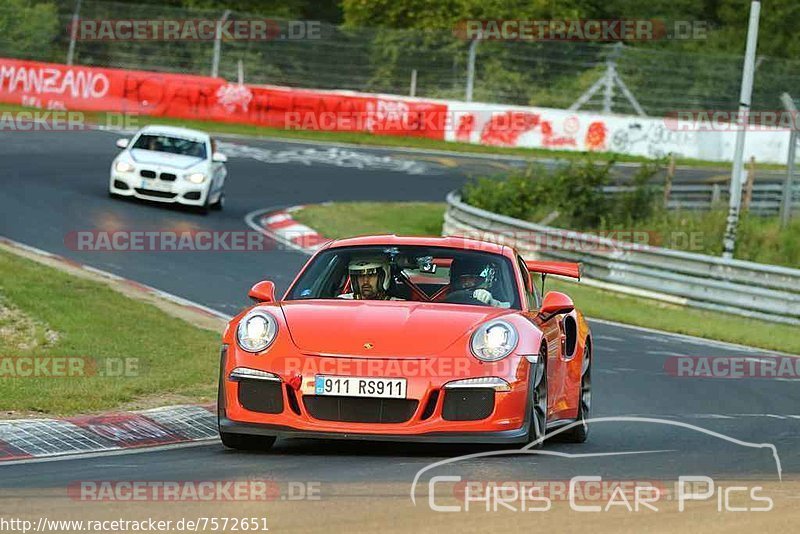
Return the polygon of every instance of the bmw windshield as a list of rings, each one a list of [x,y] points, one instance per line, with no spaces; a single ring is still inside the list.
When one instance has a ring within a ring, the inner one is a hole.
[[[205,159],[207,155],[206,146],[204,142],[169,136],[149,134],[141,134],[132,146],[133,149],[139,149],[195,157]]]

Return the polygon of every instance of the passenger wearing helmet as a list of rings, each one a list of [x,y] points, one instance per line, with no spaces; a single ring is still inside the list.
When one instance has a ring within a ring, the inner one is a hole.
[[[496,307],[509,308],[511,303],[495,299],[490,290],[493,280],[494,267],[479,259],[465,258],[455,258],[452,262],[450,269],[450,288],[444,300],[448,302],[467,303],[471,299]]]
[[[351,261],[348,267],[352,292],[339,295],[337,298],[361,300],[403,300],[394,297],[390,297],[387,293],[391,279],[391,273],[389,263],[381,257],[376,259],[358,259]]]

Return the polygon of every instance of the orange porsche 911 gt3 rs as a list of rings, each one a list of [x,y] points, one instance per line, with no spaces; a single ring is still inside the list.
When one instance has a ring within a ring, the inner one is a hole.
[[[281,300],[276,300],[273,282],[259,282],[248,293],[256,303],[231,320],[223,335],[218,402],[219,430],[223,445],[237,449],[267,449],[280,437],[481,443],[542,443],[547,430],[588,419],[591,405],[592,338],[588,325],[567,294],[551,291],[542,296],[535,283],[549,274],[580,278],[579,264],[523,260],[511,247],[457,237],[431,238],[388,236],[344,238],[325,245],[308,261]],[[571,441],[584,442],[589,428],[584,424],[573,424],[561,435]]]

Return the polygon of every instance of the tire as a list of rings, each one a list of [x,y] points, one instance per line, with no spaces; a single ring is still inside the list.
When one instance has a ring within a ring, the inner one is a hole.
[[[587,343],[584,353],[581,376],[581,387],[579,391],[577,421],[582,422],[591,417],[591,370],[592,360],[591,345]],[[564,441],[574,443],[582,443],[586,441],[588,437],[589,429],[588,424],[582,423],[574,426],[562,434]]]
[[[266,436],[228,433],[224,432],[220,432],[220,438],[224,447],[232,449],[246,451],[268,451],[274,444],[277,437],[271,436]]]
[[[547,428],[547,349],[545,344],[540,347],[539,356],[539,363],[530,366],[529,375],[529,381],[531,388],[529,407],[530,412],[529,417],[530,421],[528,430],[527,443],[530,444],[539,441],[534,447],[541,447],[543,443],[543,438],[546,434]]]
[[[217,201],[210,206],[213,210],[217,211],[221,211],[224,207],[225,197],[224,193],[220,193],[220,195]]]
[[[210,208],[209,199],[208,195],[203,205],[197,207],[196,209],[197,213],[201,214],[202,215],[207,215],[209,212]]]

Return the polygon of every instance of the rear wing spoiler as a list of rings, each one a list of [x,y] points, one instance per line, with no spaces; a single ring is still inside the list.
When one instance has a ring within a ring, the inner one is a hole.
[[[526,260],[525,262],[529,271],[539,273],[543,275],[549,274],[574,278],[580,280],[582,273],[582,267],[580,263],[568,262],[540,261]]]

